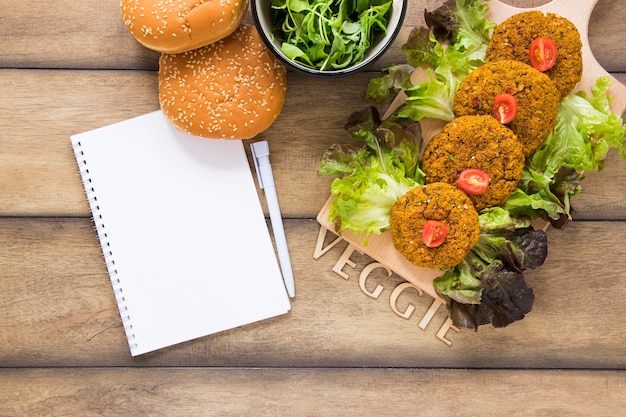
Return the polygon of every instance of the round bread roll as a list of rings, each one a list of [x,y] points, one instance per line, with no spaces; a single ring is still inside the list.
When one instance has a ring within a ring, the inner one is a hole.
[[[218,139],[249,139],[269,128],[281,112],[286,93],[286,68],[266,47],[254,26],[244,24],[230,36],[213,44],[195,50],[177,54],[162,54],[159,64],[159,99],[162,110],[171,123],[180,130],[195,136]]]
[[[126,27],[141,44],[150,49],[165,53],[178,53],[201,47],[215,42],[233,33],[240,24],[248,9],[249,0],[121,0],[121,12]]]

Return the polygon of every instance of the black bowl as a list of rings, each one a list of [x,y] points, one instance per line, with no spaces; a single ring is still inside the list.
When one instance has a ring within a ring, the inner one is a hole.
[[[365,54],[363,61],[350,67],[334,70],[321,70],[310,68],[292,60],[282,53],[280,41],[272,36],[273,25],[271,21],[271,0],[250,0],[253,19],[258,31],[269,50],[279,58],[287,67],[305,74],[322,77],[332,77],[348,75],[359,71],[370,65],[383,55],[392,44],[396,38],[402,26],[406,12],[408,0],[393,0],[391,14],[386,33],[380,35],[373,41],[371,46]]]

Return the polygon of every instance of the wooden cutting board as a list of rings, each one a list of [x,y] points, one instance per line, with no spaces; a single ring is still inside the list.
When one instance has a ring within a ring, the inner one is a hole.
[[[570,0],[554,0],[539,7],[526,9],[515,7],[505,4],[498,0],[490,0],[487,18],[491,21],[499,23],[516,14],[524,11],[535,10],[554,13],[562,16],[573,22],[580,32],[582,44],[583,68],[582,78],[575,91],[583,90],[590,94],[591,87],[600,76],[608,76],[612,78],[612,84],[608,93],[613,97],[612,110],[617,114],[623,114],[626,109],[626,87],[608,73],[598,62],[594,56],[589,45],[588,34],[588,23],[597,0],[574,1]],[[356,248],[360,252],[369,256],[428,294],[437,299],[442,300],[435,291],[432,283],[433,279],[441,275],[442,271],[414,266],[396,250],[393,245],[390,232],[385,232],[379,235],[371,235],[366,246],[362,246],[363,237],[343,231],[341,237]],[[328,219],[332,195],[318,214],[317,219],[321,226],[331,231],[335,231],[335,225]],[[443,122],[435,120],[425,120],[421,122],[425,141],[431,138],[442,126]],[[404,94],[400,93],[392,103],[384,116],[385,117],[404,101]],[[417,83],[425,75],[418,68],[412,76],[413,84]]]

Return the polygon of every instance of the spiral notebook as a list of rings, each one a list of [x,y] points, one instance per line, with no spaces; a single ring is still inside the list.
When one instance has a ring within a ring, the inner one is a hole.
[[[184,134],[173,128],[160,111],[151,113],[70,137],[87,196],[132,355],[136,356],[168,346],[287,313],[290,305],[251,171],[242,141],[203,139]]]

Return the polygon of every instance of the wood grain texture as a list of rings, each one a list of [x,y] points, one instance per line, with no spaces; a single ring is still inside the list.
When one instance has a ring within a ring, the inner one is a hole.
[[[442,0],[410,0],[404,27],[390,51],[365,72],[338,81],[320,80],[289,72],[289,90],[283,113],[272,127],[257,138],[270,141],[274,171],[296,278],[297,297],[288,315],[185,343],[136,358],[131,358],[72,153],[68,136],[158,109],[156,72],[160,55],[139,45],[122,24],[118,0],[38,0],[31,2],[4,0],[0,21],[0,395],[0,416],[74,415],[79,416],[137,415],[156,416],[196,415],[261,416],[453,416],[620,416],[626,406],[626,312],[626,187],[626,166],[613,151],[603,172],[587,174],[582,193],[574,199],[576,221],[563,231],[549,230],[549,257],[544,265],[526,276],[537,296],[532,312],[523,320],[503,329],[482,328],[477,332],[447,328],[444,308],[379,267],[362,277],[373,261],[339,242],[320,256],[316,247],[320,229],[315,217],[328,197],[331,178],[318,178],[316,171],[322,152],[331,144],[351,142],[342,128],[349,114],[371,103],[362,98],[368,82],[382,68],[405,60],[400,47],[413,27],[423,24],[423,9],[434,9]],[[621,0],[598,0],[589,25],[589,43],[596,59],[621,82],[626,84],[626,43],[623,38],[626,3]],[[503,0],[517,7],[539,6],[547,0]],[[376,299],[365,294],[382,288]],[[323,247],[331,246],[330,234]]]
[[[96,69],[157,69],[159,54],[140,45],[126,29],[122,19],[119,0],[89,0],[84,2],[42,0],[27,2],[16,0],[4,0],[2,19],[3,23],[0,27],[0,37],[3,41],[3,48],[0,57],[0,67],[9,68],[73,68]]]
[[[561,368],[623,369],[626,365],[626,332],[618,323],[626,310],[626,271],[617,263],[612,268],[609,259],[626,259],[626,245],[614,245],[626,237],[626,222],[577,222],[563,231],[550,230],[550,255],[543,266],[527,275],[528,282],[534,287],[536,298],[533,311],[523,320],[503,329],[484,327],[477,332],[449,330],[445,336],[452,344],[448,346],[435,336],[447,317],[442,305],[424,329],[418,326],[433,303],[432,298],[413,289],[403,291],[396,304],[401,313],[413,304],[415,310],[406,320],[393,312],[390,302],[392,291],[404,281],[394,274],[390,277],[380,268],[373,271],[364,282],[365,291],[371,292],[378,284],[384,288],[378,299],[367,296],[359,283],[360,274],[373,260],[354,251],[349,257],[354,266],[338,262],[348,246],[342,242],[317,259],[313,257],[319,228],[314,220],[286,220],[286,231],[294,268],[297,296],[288,315],[182,344],[134,359],[130,357],[95,233],[88,219],[0,219],[0,289],[0,367],[35,366],[194,366],[367,367]],[[337,264],[347,279],[333,271]],[[588,236],[604,236],[601,240],[588,241]]]
[[[156,73],[147,71],[0,70],[0,115],[4,128],[0,132],[0,216],[90,216],[71,150],[69,136],[158,109]],[[289,73],[288,80],[292,94],[288,94],[283,111],[275,123],[256,138],[268,140],[272,149],[272,163],[284,217],[314,218],[328,198],[331,178],[317,176],[317,168],[324,150],[334,143],[353,143],[343,127],[350,113],[373,103],[363,99],[364,91],[373,74],[365,72],[350,77],[350,81],[337,90],[335,82]],[[606,180],[611,178],[626,177],[626,167],[613,152],[609,157],[606,170],[598,175],[589,173],[589,185],[583,184],[585,191],[577,196],[574,204],[582,218],[607,219],[624,219],[626,215],[626,183]],[[619,81],[626,82],[626,73],[617,73]]]
[[[0,68],[47,68],[68,69],[72,68],[107,69],[128,69],[157,70],[159,54],[141,46],[124,26],[119,7],[119,0],[85,0],[78,3],[72,0],[40,0],[32,2],[25,2],[18,0],[4,0],[0,39],[4,40],[0,59]],[[599,0],[590,21],[591,47],[597,59],[609,72],[625,72],[623,56],[622,17],[626,12],[626,4],[621,0]],[[425,8],[431,10],[440,4],[441,0],[410,0],[404,26],[390,51],[370,68],[378,69],[404,61],[400,46],[405,40],[412,28],[423,24],[423,12]],[[533,7],[543,4],[546,0],[506,0],[503,2],[520,7]],[[250,13],[244,21],[252,22]]]
[[[55,369],[0,369],[0,415],[14,417],[47,415],[54,409],[55,415],[106,416],[187,416],[191,415],[240,416],[396,416],[400,415],[437,417],[462,416],[500,417],[504,416],[567,417],[617,417],[626,405],[626,371],[564,371],[556,373],[537,370],[526,370],[324,369]]]

